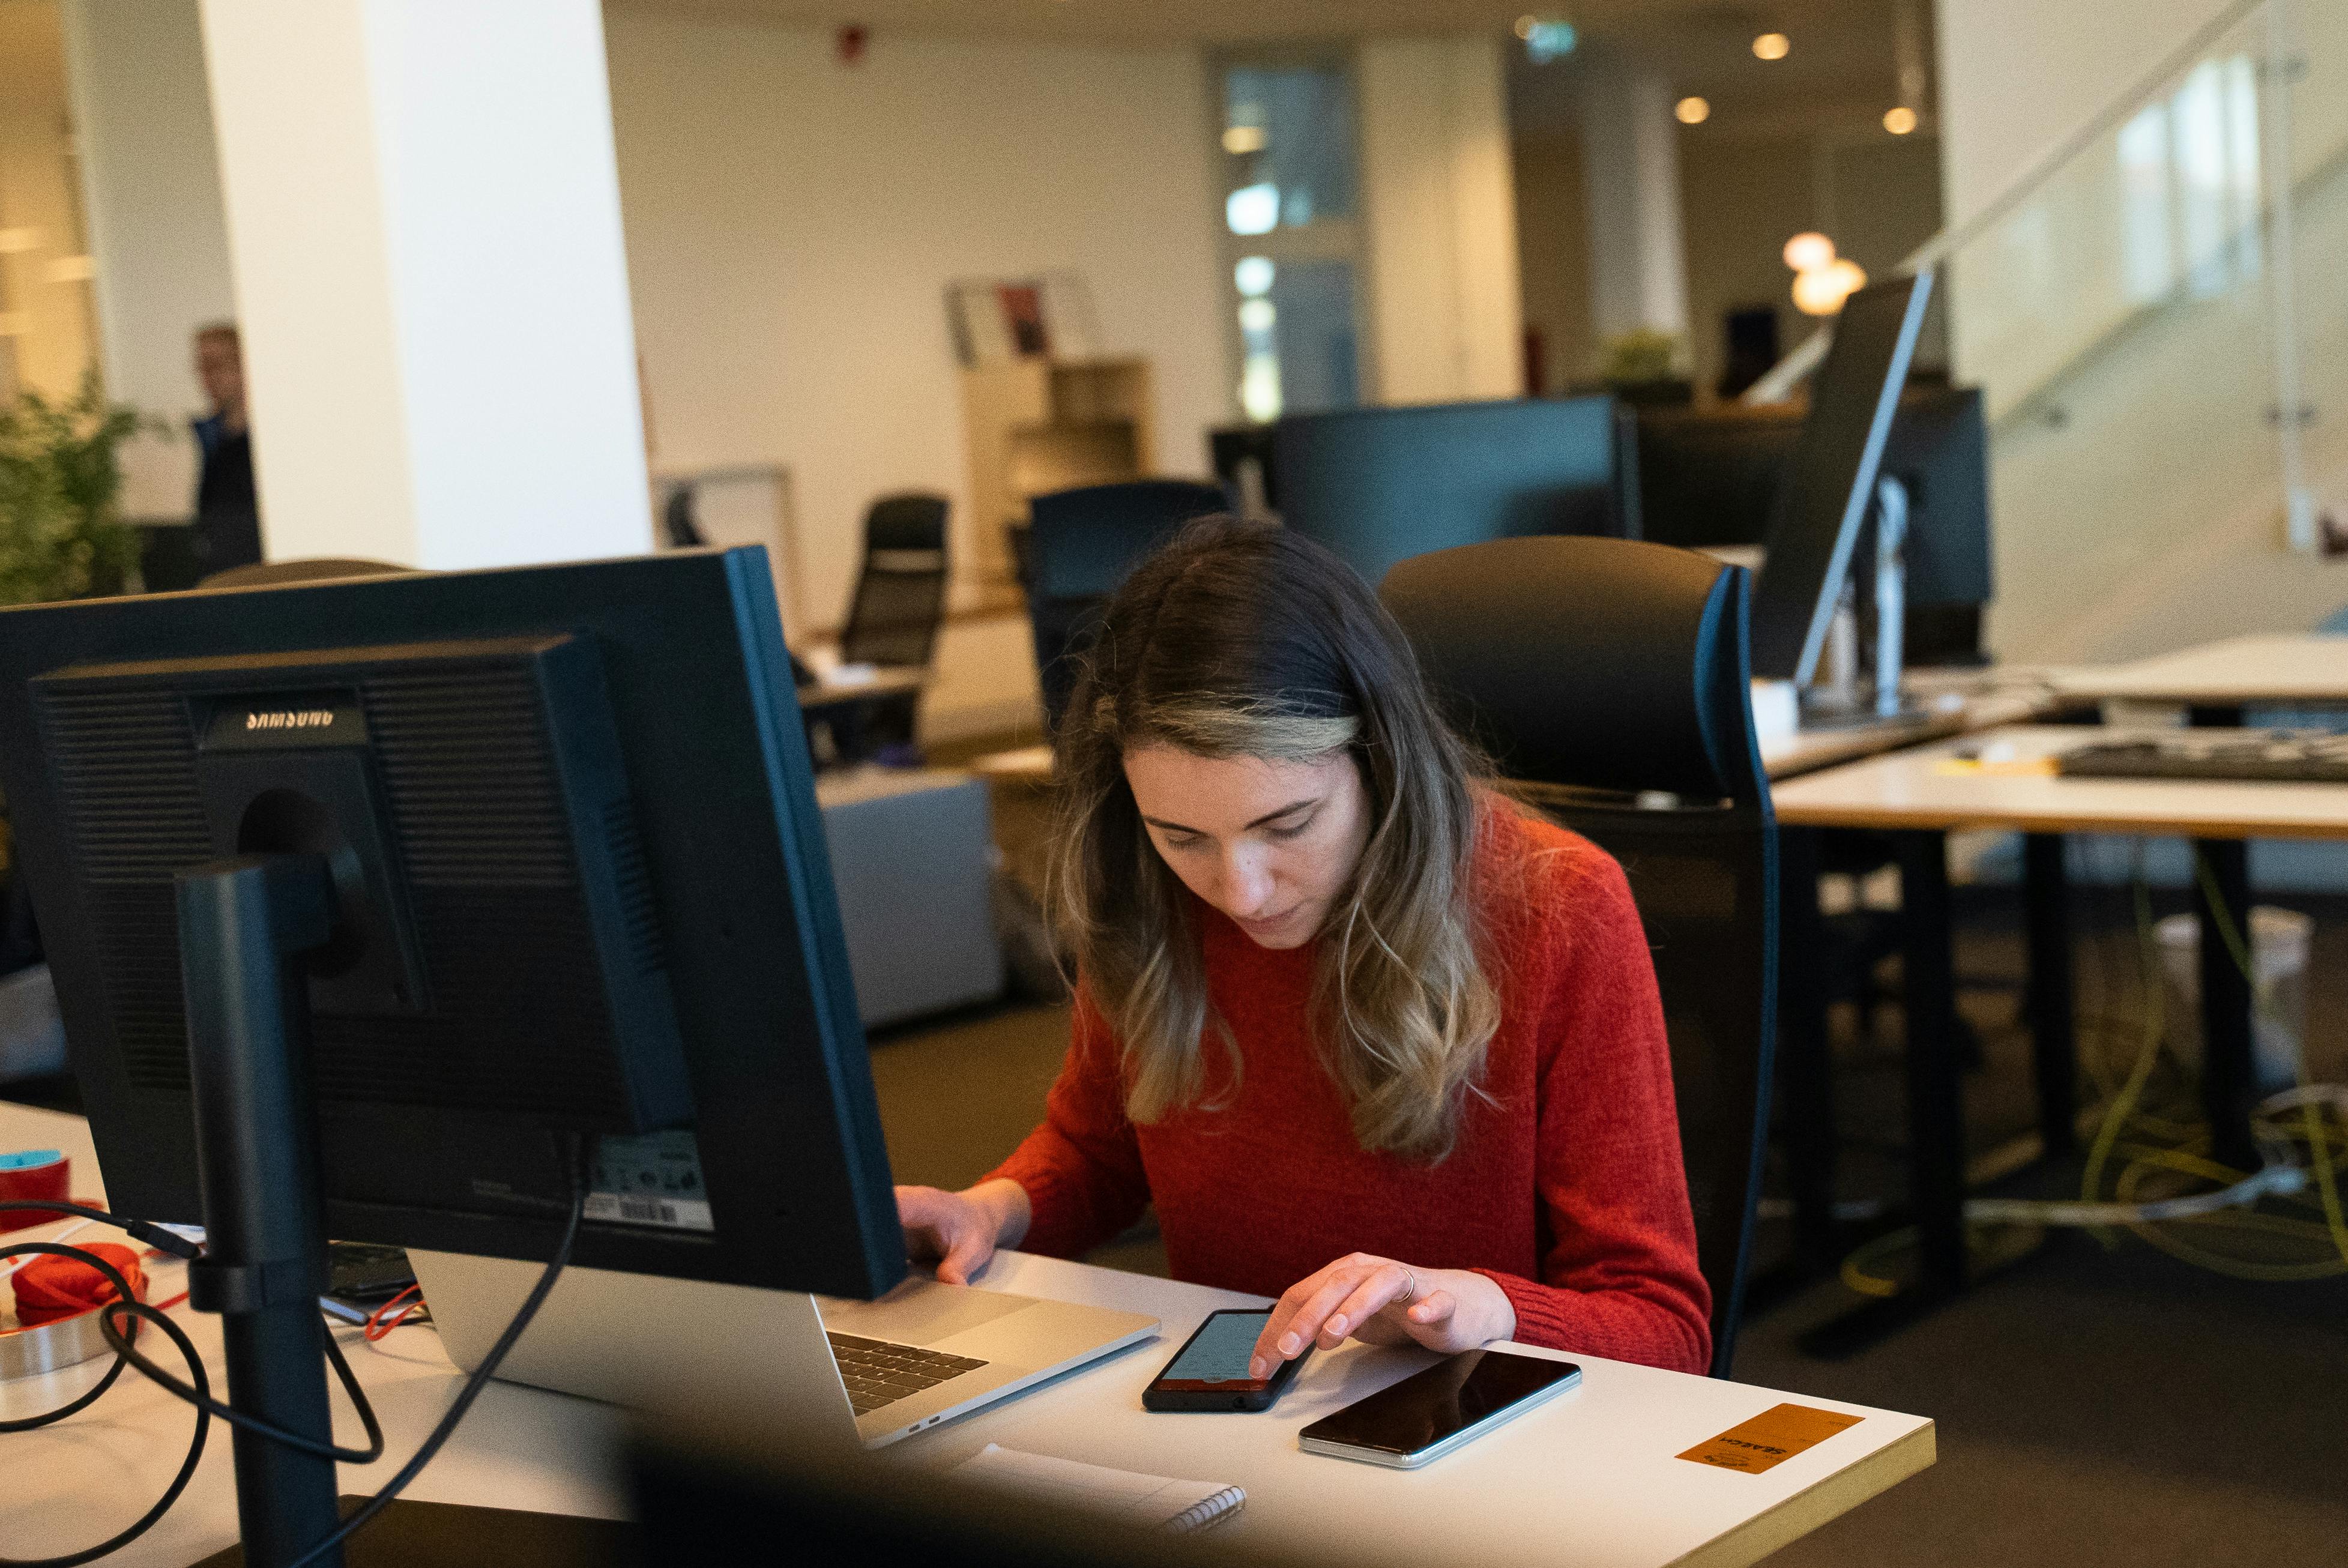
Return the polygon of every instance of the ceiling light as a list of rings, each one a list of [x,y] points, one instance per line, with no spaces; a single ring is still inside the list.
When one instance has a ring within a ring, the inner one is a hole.
[[[1570,23],[1560,18],[1520,17],[1518,26],[1519,36],[1524,40],[1528,58],[1532,64],[1541,65],[1571,53],[1578,45],[1578,32]]]
[[[1274,183],[1263,182],[1244,187],[1231,192],[1226,204],[1227,225],[1232,233],[1241,235],[1257,235],[1270,232],[1278,226],[1280,214],[1280,191]]]
[[[1222,133],[1221,143],[1227,152],[1237,156],[1261,151],[1267,145],[1267,135],[1263,127],[1251,125],[1233,125]]]
[[[1275,266],[1272,258],[1262,256],[1249,256],[1241,259],[1234,266],[1234,284],[1241,296],[1252,298],[1268,294],[1275,280]]]
[[[1710,117],[1711,107],[1706,99],[1699,96],[1689,96],[1679,100],[1674,108],[1675,117],[1681,123],[1693,126],[1703,123]]]
[[[1867,273],[1854,263],[1843,258],[1821,268],[1806,271],[1797,276],[1792,290],[1794,302],[1804,314],[1818,316],[1833,315],[1840,310],[1849,295],[1866,284]]]
[[[1785,265],[1797,273],[1818,270],[1830,265],[1836,258],[1836,247],[1827,235],[1815,232],[1807,232],[1794,236],[1786,242],[1782,253]]]
[[[1752,50],[1756,57],[1766,61],[1775,61],[1784,58],[1789,53],[1790,44],[1788,37],[1782,33],[1771,32],[1757,36],[1752,43]]]
[[[1895,136],[1904,136],[1915,130],[1920,120],[1915,110],[1905,106],[1897,106],[1885,113],[1882,123],[1887,131]]]
[[[1252,298],[1242,302],[1238,312],[1240,323],[1243,330],[1252,333],[1262,333],[1272,331],[1276,320],[1276,309],[1269,299]]]

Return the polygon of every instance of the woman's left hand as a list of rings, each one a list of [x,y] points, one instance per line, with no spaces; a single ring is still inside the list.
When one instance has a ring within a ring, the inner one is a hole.
[[[1350,1336],[1376,1344],[1416,1343],[1437,1351],[1457,1352],[1511,1336],[1516,1326],[1515,1312],[1505,1293],[1487,1276],[1467,1271],[1418,1268],[1387,1258],[1356,1253],[1332,1263],[1283,1293],[1253,1347],[1250,1377],[1266,1378],[1279,1363],[1301,1356],[1309,1343],[1332,1350]]]

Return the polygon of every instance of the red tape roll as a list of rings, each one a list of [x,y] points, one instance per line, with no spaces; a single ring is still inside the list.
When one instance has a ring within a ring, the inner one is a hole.
[[[68,1201],[70,1164],[67,1156],[52,1150],[0,1154],[0,1201]],[[49,1222],[67,1216],[40,1211],[0,1210],[0,1233]]]
[[[15,1295],[15,1315],[18,1324],[26,1328],[83,1313],[118,1298],[114,1284],[97,1269],[76,1259],[52,1254],[38,1254],[10,1278]],[[120,1271],[137,1298],[144,1300],[148,1294],[145,1277],[138,1255],[129,1247],[108,1243],[89,1243],[84,1247]]]

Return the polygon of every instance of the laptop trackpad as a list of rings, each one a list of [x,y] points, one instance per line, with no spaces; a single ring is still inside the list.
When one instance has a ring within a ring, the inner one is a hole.
[[[941,1340],[1036,1305],[1035,1298],[942,1284],[922,1278],[901,1282],[880,1300],[868,1303],[825,1296],[816,1297],[826,1327],[834,1332],[934,1347]]]

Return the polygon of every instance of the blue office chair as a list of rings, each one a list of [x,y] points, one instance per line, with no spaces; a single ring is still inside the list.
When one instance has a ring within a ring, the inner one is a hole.
[[[1138,564],[1184,523],[1229,510],[1230,500],[1219,486],[1188,480],[1148,480],[1063,490],[1033,499],[1031,526],[1013,541],[1028,601],[1047,731],[1055,730],[1073,688],[1076,658],[1088,645],[1106,601]]]
[[[1395,566],[1380,589],[1455,719],[1549,817],[1591,839],[1622,863],[1650,940],[1670,1043],[1678,1119],[1702,1271],[1713,1293],[1713,1376],[1728,1376],[1741,1313],[1766,1135],[1776,1032],[1778,921],[1776,827],[1750,719],[1748,573],[1690,551],[1594,536],[1501,540],[1419,556]]]

